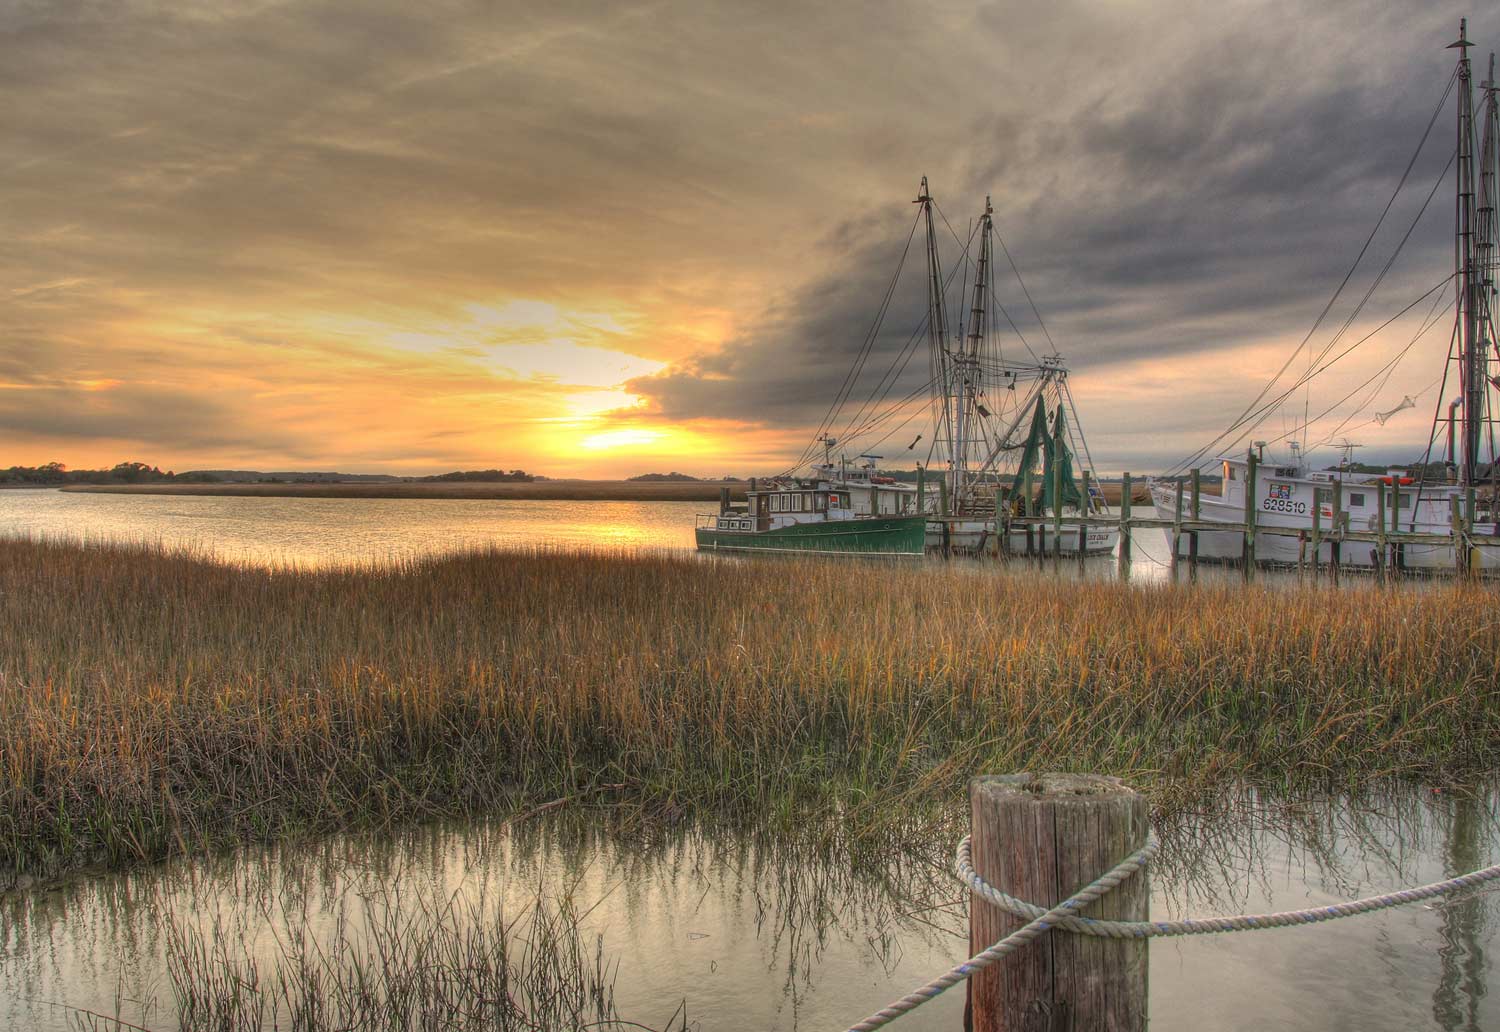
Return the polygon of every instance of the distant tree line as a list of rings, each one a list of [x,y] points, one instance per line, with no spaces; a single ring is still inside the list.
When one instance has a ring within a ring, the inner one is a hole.
[[[158,467],[139,462],[122,462],[109,469],[70,470],[62,462],[50,462],[37,467],[15,466],[0,470],[0,485],[62,485],[74,483],[100,484],[184,481],[190,482],[201,479],[204,475],[192,473],[179,476],[172,471],[163,471]]]
[[[520,470],[503,471],[496,469],[487,470],[459,471],[417,478],[425,482],[444,482],[461,481],[484,482],[531,482],[536,478]]]

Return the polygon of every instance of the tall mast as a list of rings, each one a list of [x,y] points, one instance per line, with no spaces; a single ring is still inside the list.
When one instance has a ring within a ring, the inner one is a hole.
[[[1476,324],[1478,328],[1475,367],[1482,401],[1488,401],[1489,369],[1490,352],[1495,340],[1495,309],[1497,262],[1500,257],[1500,223],[1497,219],[1497,207],[1500,203],[1500,184],[1496,181],[1500,172],[1500,110],[1495,69],[1495,55],[1492,51],[1489,57],[1488,78],[1480,85],[1483,91],[1481,144],[1479,170],[1479,202],[1475,259],[1478,282],[1476,292]],[[1492,461],[1496,459],[1492,420],[1485,423],[1489,431],[1489,456]]]
[[[933,200],[929,191],[927,178],[922,176],[919,196],[914,203],[920,204],[925,222],[928,266],[928,321],[931,353],[934,367],[934,391],[941,391],[943,403],[941,423],[937,430],[946,440],[950,462],[956,470],[961,443],[956,436],[957,417],[953,407],[954,389],[952,370],[947,351],[947,330],[943,291],[943,279],[932,212]]]
[[[1466,19],[1462,19],[1459,39],[1447,48],[1461,50],[1458,71],[1458,127],[1455,230],[1456,234],[1455,265],[1459,328],[1459,356],[1462,405],[1462,450],[1459,473],[1461,483],[1476,484],[1481,433],[1484,422],[1485,381],[1484,377],[1485,355],[1478,333],[1480,280],[1475,267],[1475,232],[1476,228],[1473,105],[1470,63],[1467,51],[1472,44],[1466,39]]]
[[[957,362],[957,433],[959,449],[954,462],[952,496],[959,502],[966,501],[970,439],[979,380],[979,366],[983,340],[987,330],[989,265],[991,260],[992,208],[988,195],[980,226],[980,246],[972,295],[968,331]]]

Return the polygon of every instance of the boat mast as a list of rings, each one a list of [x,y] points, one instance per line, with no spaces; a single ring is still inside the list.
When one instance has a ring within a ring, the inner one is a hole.
[[[1475,260],[1478,279],[1476,313],[1478,332],[1476,368],[1482,400],[1488,401],[1489,356],[1495,340],[1494,301],[1496,295],[1497,247],[1500,243],[1500,224],[1497,220],[1497,206],[1500,202],[1500,184],[1496,181],[1500,172],[1500,107],[1495,70],[1495,55],[1492,51],[1489,57],[1488,79],[1480,84],[1483,92],[1482,113],[1483,130],[1480,137],[1479,190],[1478,222]],[[1492,418],[1486,418],[1486,424],[1489,429],[1489,456],[1492,462],[1496,459]]]
[[[1459,357],[1462,404],[1462,450],[1459,472],[1461,484],[1477,483],[1481,433],[1484,422],[1485,383],[1484,372],[1487,356],[1479,338],[1480,278],[1475,267],[1475,193],[1473,97],[1468,49],[1472,45],[1466,38],[1466,19],[1461,19],[1460,38],[1447,48],[1461,50],[1458,68],[1458,135],[1457,152],[1455,269],[1459,328]]]
[[[963,347],[957,359],[957,431],[959,450],[955,457],[953,476],[953,498],[961,505],[968,499],[968,465],[971,430],[980,379],[979,368],[983,340],[987,330],[989,266],[991,259],[992,210],[991,200],[988,195],[979,230],[980,246],[972,295],[968,330]]]
[[[947,349],[947,330],[943,291],[943,279],[932,212],[933,200],[929,191],[927,178],[922,176],[919,196],[914,203],[920,204],[925,222],[928,270],[928,319],[930,346],[934,364],[934,391],[941,390],[943,406],[938,434],[945,436],[951,469],[950,478],[957,471],[961,446],[960,439],[956,437],[956,417],[951,365]],[[955,476],[949,483],[956,496],[958,481]]]

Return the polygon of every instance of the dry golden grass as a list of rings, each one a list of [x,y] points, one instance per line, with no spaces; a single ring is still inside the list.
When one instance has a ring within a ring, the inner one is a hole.
[[[871,830],[962,798],[962,780],[978,770],[1054,769],[1108,771],[1151,785],[1158,797],[1242,779],[1349,786],[1398,775],[1455,780],[1493,769],[1500,757],[1500,608],[1493,590],[1461,584],[1417,590],[1091,584],[963,567],[796,561],[714,562],[693,557],[488,553],[438,558],[383,569],[299,571],[233,567],[154,549],[0,541],[0,868],[130,860],[213,843],[416,816],[527,805],[581,793],[651,810],[795,824],[816,813]]]
[[[297,483],[202,484],[179,483],[100,485],[73,485],[62,490],[96,493],[107,493],[266,497],[476,499],[612,501],[718,501],[721,486],[730,486],[733,498],[744,500],[746,484],[737,482],[647,482],[592,480],[551,480],[534,482]]]

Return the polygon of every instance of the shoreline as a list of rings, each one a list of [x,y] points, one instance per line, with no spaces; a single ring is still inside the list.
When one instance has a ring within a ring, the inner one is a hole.
[[[294,483],[207,483],[79,484],[63,485],[52,489],[73,493],[239,497],[390,499],[507,500],[554,501],[693,502],[718,503],[721,488],[728,486],[733,501],[744,502],[748,485],[745,481],[651,482],[596,480],[550,480],[533,482]],[[1100,488],[1106,503],[1118,506],[1123,485],[1106,481]],[[1149,492],[1141,480],[1132,489],[1133,503],[1150,504]]]
[[[294,483],[221,483],[77,484],[62,486],[58,490],[73,493],[303,498],[596,501],[650,502],[659,501],[718,502],[721,487],[728,486],[733,499],[743,501],[747,484],[740,482],[644,482],[593,480],[552,480],[532,482]]]

